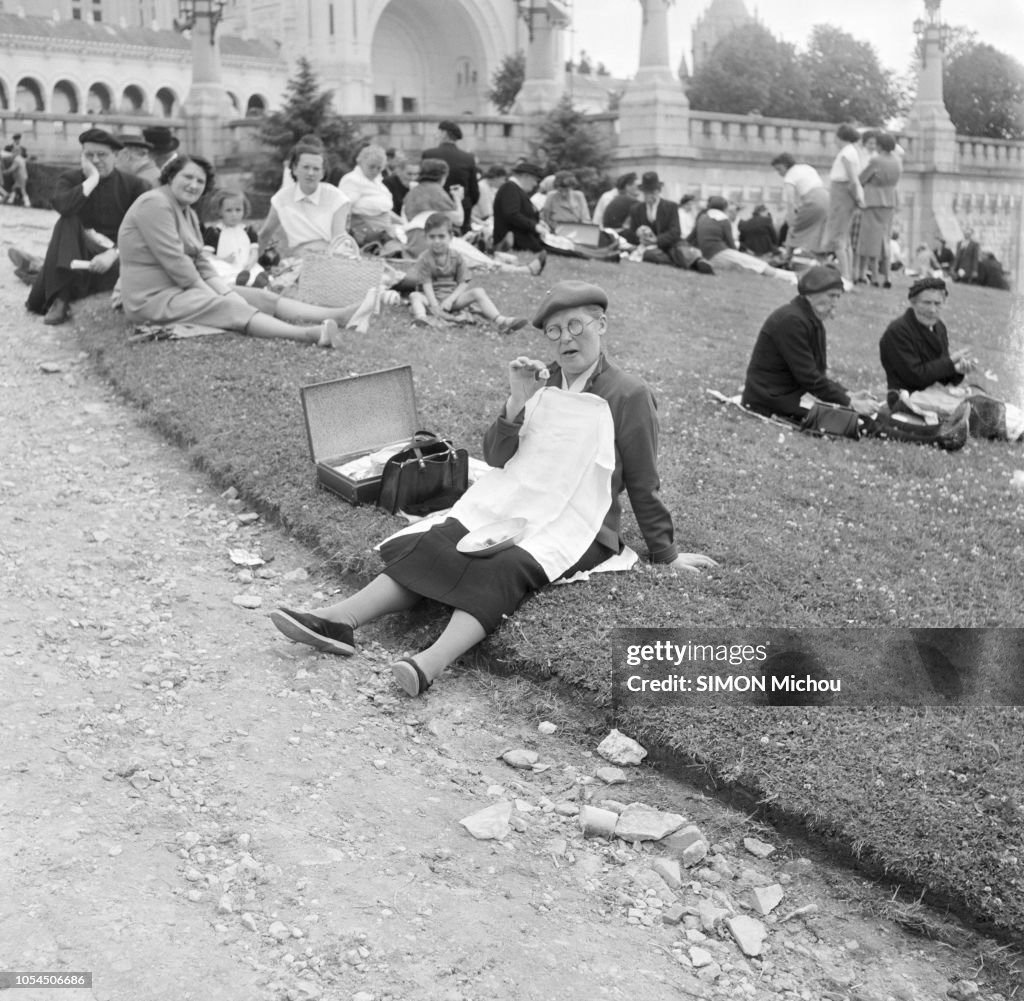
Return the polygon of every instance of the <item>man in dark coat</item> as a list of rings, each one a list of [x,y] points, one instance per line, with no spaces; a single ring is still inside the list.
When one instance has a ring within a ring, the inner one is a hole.
[[[1009,290],[1010,288],[1002,265],[992,252],[981,252],[974,280],[977,285],[1003,290]]]
[[[464,218],[461,228],[462,233],[467,233],[471,225],[471,212],[479,197],[478,176],[476,159],[474,155],[458,148],[455,143],[463,138],[461,128],[454,122],[446,120],[439,124],[438,144],[435,148],[422,152],[421,160],[433,158],[445,161],[450,166],[445,188],[450,194],[453,187],[461,187]]]
[[[493,239],[495,249],[501,249],[510,237],[512,249],[538,253],[544,249],[541,235],[546,229],[530,199],[530,195],[535,191],[542,177],[541,167],[528,162],[520,162],[513,168],[511,177],[497,191],[494,201]]]
[[[963,238],[957,245],[951,272],[951,276],[954,281],[969,283],[975,279],[978,265],[980,246],[973,238],[973,230],[967,227],[963,232]]]
[[[26,305],[30,311],[45,315],[44,322],[49,325],[61,324],[70,317],[69,303],[94,293],[113,289],[119,276],[118,250],[116,244],[119,227],[129,207],[142,194],[149,190],[149,185],[141,178],[123,173],[115,168],[116,154],[122,147],[115,137],[102,129],[91,128],[78,137],[82,147],[81,166],[59,175],[51,202],[60,216],[54,228],[42,267],[32,286]],[[73,262],[83,262],[83,266],[73,267]]]
[[[680,268],[691,268],[706,274],[714,274],[713,269],[696,248],[689,244],[682,238],[677,204],[661,198],[662,185],[656,172],[651,171],[643,174],[640,186],[643,198],[631,208],[627,225],[622,231],[623,237],[631,243],[644,247],[643,260],[652,263],[671,265]]]

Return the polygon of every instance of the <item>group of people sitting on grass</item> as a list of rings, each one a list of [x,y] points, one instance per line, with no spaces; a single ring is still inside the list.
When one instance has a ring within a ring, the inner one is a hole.
[[[1018,442],[1024,434],[1024,410],[1001,401],[964,381],[979,366],[969,347],[950,351],[948,332],[940,316],[949,292],[945,281],[937,277],[921,277],[908,289],[909,308],[887,326],[880,340],[880,360],[886,376],[888,398],[882,403],[865,390],[852,392],[828,375],[825,321],[831,318],[844,291],[843,278],[836,268],[818,264],[800,275],[796,297],[769,315],[757,337],[747,369],[741,404],[755,413],[794,422],[814,430],[812,408],[821,403],[851,410],[859,417],[849,422],[849,437],[879,437],[955,450],[963,446],[968,436]]]
[[[270,617],[288,638],[334,654],[352,654],[358,627],[429,596],[453,609],[450,621],[434,644],[391,665],[395,680],[409,695],[421,695],[451,662],[496,628],[529,593],[554,580],[593,569],[621,552],[621,494],[626,491],[653,564],[690,572],[715,565],[707,555],[678,552],[671,515],[660,498],[657,408],[647,384],[616,367],[605,354],[608,296],[593,283],[565,280],[547,292],[531,320],[555,354],[554,362],[522,353],[508,363],[509,394],[484,439],[484,457],[495,468],[473,485],[443,520],[424,531],[399,535],[382,546],[386,570],[366,587],[339,603],[308,611],[280,608]],[[129,317],[161,323],[186,320],[269,338],[283,337],[331,345],[358,305],[335,308],[312,306],[236,279],[253,270],[253,231],[244,229],[245,200],[227,195],[217,200],[222,226],[204,234],[194,208],[213,186],[213,169],[203,158],[181,153],[165,164],[156,189],[114,169],[117,140],[100,129],[83,133],[81,167],[62,176],[56,200],[60,217],[29,302],[38,311],[106,286],[120,270],[122,301]],[[825,324],[843,293],[843,277],[835,268],[815,265],[801,275],[794,300],[771,314],[757,337],[742,402],[754,412],[799,421],[806,415],[804,395],[856,411],[865,434],[950,447],[968,429],[983,436],[1015,439],[1024,432],[1021,412],[961,384],[976,366],[967,348],[952,352],[939,313],[948,291],[942,279],[924,278],[910,288],[910,309],[887,328],[880,345],[890,393],[885,405],[848,390],[827,376]],[[422,224],[426,248],[411,276],[414,317],[473,304],[509,333],[527,322],[500,315],[484,293],[467,288],[464,263],[452,246],[457,200],[448,213],[433,209]],[[318,195],[322,165],[304,158],[316,155],[305,148],[293,156],[294,188],[300,195],[278,201],[274,226],[302,225],[317,208],[335,204]],[[629,211],[638,236],[661,216],[668,230],[681,228],[675,204],[663,208],[656,176],[646,175],[638,187],[645,198]],[[469,534],[510,517],[525,518],[526,527],[516,544],[482,558],[462,544]],[[214,265],[210,246],[240,270],[234,283]],[[677,247],[660,248],[656,240],[648,246],[670,257]],[[722,220],[706,211],[702,216],[719,230]]]

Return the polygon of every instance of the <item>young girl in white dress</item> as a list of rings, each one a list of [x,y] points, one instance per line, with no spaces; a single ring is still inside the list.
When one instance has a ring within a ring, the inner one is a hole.
[[[204,244],[212,250],[214,263],[220,276],[226,280],[239,285],[265,286],[268,280],[266,274],[257,262],[258,252],[258,237],[253,227],[244,225],[244,219],[250,214],[250,205],[244,193],[222,190],[213,194],[210,207],[212,216],[219,220],[218,224],[209,225],[203,228]]]

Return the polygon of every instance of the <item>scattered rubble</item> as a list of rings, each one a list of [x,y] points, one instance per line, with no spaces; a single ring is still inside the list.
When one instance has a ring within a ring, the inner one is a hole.
[[[606,760],[615,765],[639,765],[647,755],[647,751],[636,741],[623,734],[616,729],[612,729],[597,747],[597,753]]]

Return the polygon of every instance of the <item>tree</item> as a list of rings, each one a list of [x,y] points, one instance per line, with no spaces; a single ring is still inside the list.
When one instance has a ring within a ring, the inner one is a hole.
[[[716,45],[707,61],[693,77],[689,92],[689,98],[692,109],[733,114],[760,114],[771,117],[790,118],[804,118],[815,108],[806,74],[793,46],[778,40],[759,23],[743,25],[731,32]]]
[[[546,147],[552,168],[573,171],[588,200],[593,202],[601,190],[600,186],[611,155],[611,140],[598,125],[588,119],[582,112],[574,108],[570,97],[566,95],[541,123],[536,147]]]
[[[260,140],[275,150],[276,159],[280,163],[286,159],[290,150],[301,137],[311,134],[317,134],[326,147],[329,156],[351,163],[353,150],[359,138],[358,130],[333,110],[333,91],[320,89],[318,79],[308,59],[299,57],[295,76],[286,83],[284,107],[266,116],[262,121],[260,129]]]
[[[966,135],[1003,139],[1024,139],[1024,66],[1019,61],[987,44],[974,43],[973,39],[945,62],[943,76],[945,103],[957,132]]]
[[[492,77],[491,90],[487,92],[486,97],[497,109],[500,114],[506,114],[512,109],[525,77],[526,56],[523,50],[504,58]]]
[[[816,25],[812,31],[807,51],[800,57],[813,97],[813,104],[807,117],[828,122],[856,121],[880,126],[901,112],[901,95],[890,74],[881,67],[874,47],[831,25]]]

